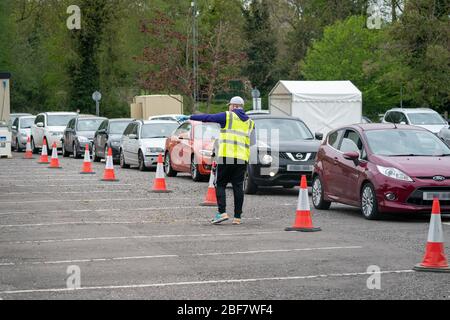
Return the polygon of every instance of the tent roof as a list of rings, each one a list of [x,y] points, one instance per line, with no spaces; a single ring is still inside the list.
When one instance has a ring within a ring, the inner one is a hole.
[[[280,86],[283,86],[287,92],[296,95],[348,95],[362,95],[361,91],[350,81],[279,81],[270,94],[274,94],[281,89]]]

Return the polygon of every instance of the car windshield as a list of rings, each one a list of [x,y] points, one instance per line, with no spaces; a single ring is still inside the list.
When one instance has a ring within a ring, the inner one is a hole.
[[[141,138],[145,139],[158,138],[166,138],[170,136],[174,130],[176,130],[179,125],[178,123],[156,123],[154,124],[146,124],[142,126],[141,134]]]
[[[31,127],[35,120],[35,118],[24,118],[20,119],[20,128],[25,129],[31,128]]]
[[[444,121],[444,120],[439,114],[435,113],[409,113],[408,116],[411,122],[411,124],[416,125],[444,125],[448,123]]]
[[[435,135],[428,131],[404,130],[392,129],[394,130],[378,130],[368,131],[365,133],[370,148],[374,154],[385,156],[450,156],[450,148]]]
[[[269,142],[278,135],[280,142],[288,141],[305,140],[313,140],[314,138],[310,131],[303,122],[293,119],[255,119],[255,124],[257,136],[257,140],[265,140]]]
[[[218,124],[212,123],[206,123],[208,124],[203,124],[196,126],[194,132],[194,136],[195,140],[202,140],[209,141],[218,139],[220,135],[220,127]]]
[[[85,119],[81,120],[78,120],[77,129],[79,131],[96,131],[100,125],[104,120],[105,119]]]
[[[47,121],[47,126],[67,126],[68,122],[75,117],[73,116],[75,115],[49,115]]]
[[[111,122],[110,125],[110,134],[123,134],[123,133],[130,122],[131,121],[125,121],[121,122]]]

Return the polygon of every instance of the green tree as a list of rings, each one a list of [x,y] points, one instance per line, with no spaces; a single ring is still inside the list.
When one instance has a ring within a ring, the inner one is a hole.
[[[247,58],[247,62],[243,69],[243,73],[250,81],[253,87],[257,87],[261,91],[262,95],[267,95],[272,88],[276,84],[277,78],[277,72],[276,67],[277,53],[276,38],[271,26],[270,19],[268,0],[252,0],[248,6],[243,10],[245,21],[244,30],[244,34],[247,45],[245,51]]]
[[[331,26],[325,28],[323,39],[314,43],[308,51],[306,58],[300,64],[300,71],[304,78],[308,80],[351,80],[363,93],[363,97],[364,113],[374,117],[379,110],[391,106],[398,100],[397,92],[384,85],[383,81],[379,81],[379,71],[373,66],[379,61],[380,57],[379,47],[384,38],[382,30],[370,30],[365,27],[366,18],[362,16],[355,16],[349,18],[344,21],[339,21]]]

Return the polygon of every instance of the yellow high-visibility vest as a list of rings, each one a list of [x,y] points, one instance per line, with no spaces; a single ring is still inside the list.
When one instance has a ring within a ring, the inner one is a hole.
[[[219,149],[218,156],[221,158],[230,158],[239,159],[248,162],[250,158],[250,137],[251,133],[254,128],[254,122],[250,119],[246,121],[242,121],[234,112],[226,112],[226,126],[221,130],[219,142]]]

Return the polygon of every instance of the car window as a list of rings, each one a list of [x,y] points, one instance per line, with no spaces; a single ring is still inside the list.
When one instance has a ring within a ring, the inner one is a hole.
[[[195,140],[202,140],[209,141],[219,139],[220,133],[220,126],[219,124],[211,123],[207,123],[200,125],[196,126],[194,132],[194,136]]]
[[[407,124],[409,123],[407,118],[405,114],[403,113],[399,113],[399,122],[397,123],[401,123],[404,122],[402,123]]]
[[[128,135],[130,134],[133,127],[134,123],[129,123],[124,132],[123,131],[123,135]]]
[[[35,120],[35,124],[40,123],[40,122],[45,124],[44,121],[44,115],[40,115],[38,116],[37,116]]]
[[[31,128],[32,125],[34,121],[34,118],[21,118],[20,121],[20,128],[23,129],[27,129]]]
[[[314,138],[310,130],[302,121],[294,119],[266,118],[268,119],[263,118],[261,119],[254,119],[257,137],[258,141],[262,140],[262,141],[270,143],[272,138],[276,138],[277,134],[279,141],[313,140]]]
[[[360,158],[365,159],[367,154],[366,154],[364,146],[362,141],[358,133],[352,130],[346,130],[344,137],[344,138],[339,149],[340,151],[344,153],[349,152],[357,152],[360,154]]]
[[[102,130],[106,129],[108,124],[108,120],[104,120],[100,125],[98,129],[96,130]]]
[[[328,144],[332,147],[336,149],[338,149],[341,138],[343,134],[344,130],[339,130],[330,134],[328,140]]]
[[[437,113],[425,112],[423,113],[409,113],[409,117],[413,125],[444,125],[448,123]]]
[[[185,123],[179,127],[175,132],[176,135],[179,135],[189,133],[189,132],[191,128],[191,124],[189,123]]]
[[[47,125],[50,126],[67,126],[68,122],[72,119],[73,119],[74,115],[49,115],[47,121]]]
[[[138,131],[139,125],[140,124],[137,123],[133,124],[133,126],[131,130],[131,133],[129,134],[133,134],[137,136],[138,136]]]
[[[19,118],[16,118],[13,123],[12,125],[17,127],[15,128],[18,128]]]
[[[141,138],[145,139],[160,138],[168,138],[177,127],[177,123],[156,123],[154,124],[144,124],[141,129]]]
[[[389,113],[386,113],[385,117],[385,121],[388,122],[392,122],[392,112],[387,112]]]
[[[96,131],[100,125],[103,120],[101,119],[80,119],[78,120],[77,129],[79,131]]]

